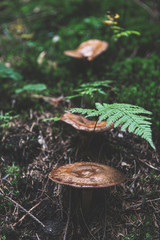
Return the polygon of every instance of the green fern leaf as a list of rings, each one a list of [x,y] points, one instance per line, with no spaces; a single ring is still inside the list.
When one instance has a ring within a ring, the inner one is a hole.
[[[96,108],[97,109],[87,109],[77,108],[71,109],[71,112],[77,112],[83,114],[87,117],[93,117],[97,116],[98,118],[98,122],[100,122],[103,120],[107,120],[107,126],[113,122],[114,123],[114,127],[116,127],[120,125],[122,131],[127,128],[129,132],[132,132],[148,141],[151,146],[155,149],[155,146],[152,140],[151,124],[150,119],[151,121],[151,118],[145,115],[149,115],[153,114],[149,111],[141,107],[129,104],[119,103],[110,104],[102,103],[104,104],[97,103],[95,104]]]
[[[103,80],[105,81],[100,81],[85,83],[81,84],[79,88],[78,88],[73,91],[77,93],[71,96],[68,96],[65,98],[70,99],[77,97],[82,97],[86,95],[91,96],[89,97],[93,97],[95,92],[101,93],[99,94],[105,95],[106,93],[102,90],[102,86],[103,87],[109,88],[111,83],[113,82],[110,80]]]

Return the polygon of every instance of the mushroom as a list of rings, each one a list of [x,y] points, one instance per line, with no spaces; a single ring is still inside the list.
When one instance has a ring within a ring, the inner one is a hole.
[[[88,58],[86,59],[90,61],[92,60],[97,56],[107,49],[109,44],[108,43],[108,42],[103,41],[95,39],[93,39],[84,42],[80,44],[76,50],[70,50],[64,51],[64,55],[65,54],[72,57],[77,58]]]
[[[57,167],[50,172],[49,174],[49,178],[53,181],[57,183],[66,185],[71,186],[77,188],[81,188],[83,189],[82,194],[82,209],[86,212],[90,205],[92,197],[92,191],[90,191],[90,189],[99,188],[104,188],[112,186],[114,186],[123,182],[124,182],[125,178],[125,177],[122,173],[115,169],[109,166],[107,166],[103,164],[91,162],[75,162],[77,163],[68,164],[61,166]]]
[[[90,132],[97,132],[108,131],[113,128],[114,128],[114,123],[112,123],[108,126],[106,126],[107,122],[106,121],[102,121],[99,123],[96,122],[98,121],[92,121],[85,118],[81,116],[75,114],[69,113],[64,113],[66,114],[61,115],[60,119],[66,123],[70,124],[72,126],[78,130],[80,130]]]

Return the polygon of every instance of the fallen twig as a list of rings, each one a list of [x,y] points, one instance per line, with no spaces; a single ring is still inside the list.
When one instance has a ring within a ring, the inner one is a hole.
[[[41,202],[40,202],[35,205],[29,210],[28,209],[28,213],[27,213],[21,217],[18,221],[19,222],[14,223],[13,226],[14,227],[15,226],[24,219],[27,215],[29,213],[38,206]]]
[[[45,228],[45,225],[38,219],[32,214],[23,207],[18,203],[9,197],[5,195],[3,191],[0,189],[0,195],[1,193],[3,197],[7,200],[13,203],[23,210],[25,212],[37,222],[44,228]]]
[[[160,198],[156,198],[156,199],[147,200],[146,202],[149,202],[160,201]]]
[[[134,209],[139,207],[143,205],[145,204],[143,203],[155,202],[156,201],[160,201],[160,198],[155,198],[157,199],[153,199],[149,200],[150,199],[146,200],[142,200],[140,203],[133,205],[132,205],[129,207],[124,210],[128,210],[134,208]]]
[[[96,239],[91,232],[89,228],[90,227],[88,227],[86,222],[81,208],[80,209],[81,215],[84,223],[89,233],[94,240],[96,240]]]
[[[138,159],[138,160],[146,165],[151,168],[155,170],[160,171],[160,169],[155,167],[152,165],[141,159]]]
[[[157,9],[153,9],[151,8],[143,2],[139,0],[132,0],[139,5],[149,13],[152,18],[157,19],[160,17],[160,15]]]
[[[40,239],[37,233],[36,234],[37,240],[41,240]]]
[[[107,216],[106,217],[107,213],[106,215],[107,211],[106,212],[107,207],[106,204],[107,206],[106,201],[107,197],[106,199],[106,192],[105,194],[105,200],[104,198],[105,204],[105,210],[104,208],[105,213],[104,226],[103,240],[107,239],[106,238],[106,234],[107,222],[106,220]]]
[[[69,197],[69,203],[68,216],[66,225],[65,230],[64,236],[63,239],[64,240],[68,239],[65,237],[67,237],[67,233],[70,220],[71,208],[71,190],[70,188]]]

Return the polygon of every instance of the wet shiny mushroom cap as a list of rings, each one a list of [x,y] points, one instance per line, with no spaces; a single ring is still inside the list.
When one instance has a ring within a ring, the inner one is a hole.
[[[113,128],[114,128],[114,123],[112,123],[108,126],[106,127],[107,122],[106,121],[102,121],[99,123],[95,122],[97,121],[92,121],[85,118],[81,116],[74,114],[70,113],[66,113],[62,115],[60,119],[65,122],[71,125],[75,128],[79,130],[90,132],[94,131],[96,132],[107,131]]]
[[[102,188],[116,185],[121,183],[125,181],[125,176],[120,172],[112,167],[97,163],[91,162],[75,162],[77,163],[63,165],[56,168],[50,172],[49,177],[54,182],[79,188]]]
[[[91,39],[91,40],[86,41],[80,44],[76,50],[70,50],[64,51],[64,55],[65,54],[72,57],[79,58],[86,58],[90,61],[94,59],[94,58],[100,54],[108,48],[108,42],[103,41],[95,39]]]

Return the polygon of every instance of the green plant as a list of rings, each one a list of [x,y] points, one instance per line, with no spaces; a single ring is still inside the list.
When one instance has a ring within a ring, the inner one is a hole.
[[[0,63],[0,79],[3,78],[8,78],[18,81],[22,79],[22,76],[13,69],[13,68],[5,66],[5,65]]]
[[[116,101],[121,102],[128,103],[136,105],[139,105],[153,112],[153,123],[156,128],[160,126],[160,114],[159,110],[160,102],[160,77],[159,73],[160,69],[160,62],[159,57],[154,54],[147,58],[142,58],[138,57],[132,58],[128,58],[122,61],[113,64],[112,68],[111,73],[108,77],[114,79],[118,79],[118,81],[115,81],[116,87],[119,89],[116,92],[117,98],[116,96]]]
[[[94,82],[86,83],[81,84],[80,87],[72,91],[77,92],[77,94],[71,96],[67,96],[66,98],[71,99],[77,97],[82,97],[86,95],[88,95],[92,98],[94,98],[95,95],[94,95],[97,91],[100,94],[105,95],[106,93],[102,88],[102,87],[106,87],[106,88],[110,87],[110,83],[113,82],[109,80],[106,80],[102,81],[98,81]]]
[[[5,65],[0,63],[0,82],[1,86],[0,91],[1,98],[6,98],[7,95],[9,95],[14,92],[14,88],[15,90],[16,88],[21,81],[22,80],[22,76],[12,68],[10,67],[5,66]]]
[[[10,165],[4,168],[6,174],[16,176],[14,177],[18,177],[20,174],[20,167],[15,165],[14,162],[10,167]]]
[[[2,235],[1,238],[1,240],[6,240],[6,236],[4,235]]]
[[[3,115],[4,114],[0,113],[0,127],[2,128],[9,127],[11,121],[19,116],[20,115],[13,115],[15,116],[11,115],[12,113],[12,111],[10,111],[6,113]]]
[[[122,237],[122,240],[136,240],[136,237],[138,237],[134,234],[129,234],[126,236]]]
[[[104,21],[104,23],[106,23],[111,28],[113,32],[113,36],[112,37],[114,41],[117,41],[119,38],[124,37],[128,37],[132,34],[140,36],[140,32],[132,30],[126,30],[123,28],[119,26],[118,25],[117,19],[120,17],[119,14],[116,14],[112,16],[109,11],[107,14],[107,20]]]
[[[87,117],[98,117],[98,122],[100,122],[103,120],[107,120],[107,126],[113,122],[114,123],[114,127],[121,125],[121,129],[122,131],[127,128],[129,132],[132,132],[148,141],[153,148],[155,149],[154,142],[153,144],[150,123],[151,118],[145,115],[151,115],[151,112],[146,110],[143,108],[138,106],[127,104],[118,103],[108,104],[105,103],[101,104],[99,103],[95,103],[96,109],[92,109],[74,108],[71,109],[71,112],[76,112],[84,114]]]
[[[56,122],[60,120],[60,117],[57,116],[55,117],[43,119],[44,122],[49,121],[51,121]]]
[[[13,196],[14,194],[14,197],[18,197],[20,193],[19,191],[18,184],[20,179],[21,171],[20,167],[13,162],[12,165],[9,165],[3,168],[4,174],[6,175],[2,178],[2,182],[0,192],[0,197],[2,200],[0,206],[0,210],[3,211],[4,209],[4,207],[8,207],[13,206],[13,203],[4,199],[3,197],[4,193],[3,195],[4,192]]]
[[[14,92],[18,93],[25,92],[23,91],[30,92],[37,92],[42,91],[47,89],[46,85],[41,83],[38,83],[34,84],[28,84],[24,86],[21,88],[16,89],[16,91]]]
[[[21,174],[21,171],[19,166],[15,165],[15,163],[12,163],[11,167],[9,164],[8,166],[4,168],[5,174],[8,176],[10,176],[10,183],[14,188],[14,194],[17,195],[19,194],[19,192],[17,188],[17,186],[20,174]]]
[[[109,88],[111,88],[111,85],[109,85],[113,82],[110,80],[105,80],[101,81],[97,81],[86,83],[82,83],[79,88],[78,88],[72,91],[76,93],[75,95],[68,96],[65,98],[71,99],[79,97],[81,97],[81,107],[84,106],[84,103],[88,102],[92,105],[93,104],[95,104],[96,99],[99,100],[96,98],[101,98],[102,96],[106,98],[109,96]]]

